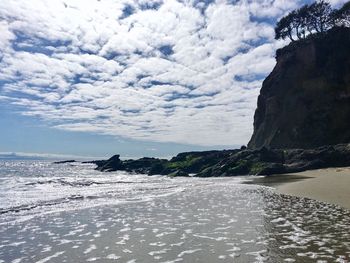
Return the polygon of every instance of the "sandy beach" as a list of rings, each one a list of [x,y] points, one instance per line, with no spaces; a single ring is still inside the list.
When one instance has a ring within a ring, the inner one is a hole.
[[[314,199],[332,204],[335,204],[345,208],[350,209],[350,167],[346,167],[344,168],[332,168],[313,170],[292,174],[277,175],[268,177],[259,178],[253,181],[256,183],[275,187],[277,192],[294,196],[303,197]]]

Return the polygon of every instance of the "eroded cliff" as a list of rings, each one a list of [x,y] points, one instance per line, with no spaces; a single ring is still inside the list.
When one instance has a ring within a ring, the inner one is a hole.
[[[276,56],[277,62],[276,66],[264,82],[258,98],[258,103],[254,118],[254,132],[248,146],[251,150],[263,147],[272,148],[312,148],[324,145],[331,145],[350,142],[350,28],[334,28],[326,33],[303,41],[294,42],[278,51]]]

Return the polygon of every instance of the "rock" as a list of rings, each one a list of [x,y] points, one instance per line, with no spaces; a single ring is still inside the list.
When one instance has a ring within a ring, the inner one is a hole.
[[[219,160],[224,159],[235,153],[239,152],[239,150],[225,150],[221,151],[213,151],[193,152],[189,152],[181,153],[171,159],[167,165],[170,169],[177,170],[182,170],[187,173],[195,173],[195,174],[200,172],[207,167],[210,167],[216,164]]]
[[[254,132],[248,145],[249,149],[258,149],[262,147],[283,149],[290,148],[310,149],[324,145],[332,145],[350,142],[350,28],[334,28],[325,34],[316,36],[303,41],[293,42],[277,52],[277,64],[271,73],[265,80],[261,89],[254,118]]]
[[[74,160],[67,160],[63,161],[59,161],[53,162],[54,164],[58,164],[73,163],[77,161]]]
[[[164,159],[151,158],[147,157],[145,157],[138,159],[134,160],[130,160],[124,161],[125,169],[126,171],[136,173],[147,174],[151,175],[160,174],[164,174],[163,171],[167,168],[163,165],[168,161]]]
[[[313,149],[288,149],[284,150],[278,149],[271,149],[263,148],[256,150],[247,149],[234,154],[228,158],[219,160],[215,165],[204,169],[196,175],[200,177],[251,175],[267,175],[287,173],[298,172],[312,169],[316,169],[330,167],[339,167],[350,166],[350,144],[340,144],[333,146],[325,146]]]
[[[198,177],[240,176],[245,175],[266,175],[297,172],[304,171],[310,169],[316,169],[330,167],[339,167],[350,166],[350,144],[337,144],[339,145],[324,146],[313,149],[269,149],[264,147],[260,149],[230,150],[220,151],[182,153],[170,160],[151,158],[142,158],[135,160],[131,160],[121,161],[118,154],[105,161],[93,161],[97,166],[96,170],[103,171],[116,171],[120,170],[134,173],[138,173],[152,175],[167,175],[176,177],[181,176],[189,176],[190,173],[194,173]]]
[[[122,161],[119,159],[120,155],[114,155],[109,159],[105,161],[94,161],[95,165],[96,163],[98,167],[97,166],[96,170],[103,171],[111,171],[124,170],[124,165]]]
[[[177,170],[173,172],[168,175],[168,176],[173,177],[189,177],[189,174],[181,170]]]

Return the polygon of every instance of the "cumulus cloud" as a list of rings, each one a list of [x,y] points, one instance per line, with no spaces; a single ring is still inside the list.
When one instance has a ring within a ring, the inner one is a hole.
[[[20,0],[3,3],[0,12],[0,84],[0,99],[21,109],[24,115],[41,117],[56,128],[72,131],[85,131],[143,140],[185,143],[203,145],[232,145],[246,143],[251,134],[253,118],[257,95],[263,78],[271,71],[275,63],[274,51],[284,43],[274,41],[273,21],[298,5],[298,1],[273,0],[209,1],[177,1],[173,0],[155,1],[129,0],[56,0],[52,1],[36,0],[30,1]]]

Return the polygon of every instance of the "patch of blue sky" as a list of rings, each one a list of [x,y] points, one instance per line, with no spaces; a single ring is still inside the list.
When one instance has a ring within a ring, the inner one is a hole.
[[[266,78],[266,75],[264,74],[256,74],[252,73],[252,74],[239,75],[235,75],[234,78],[235,81],[242,82],[250,82],[260,80],[262,80]]]
[[[136,10],[132,5],[128,4],[126,4],[123,9],[122,12],[122,17],[121,15],[120,19],[124,19],[130,16],[136,12]]]
[[[163,1],[158,1],[155,0],[151,1],[147,1],[139,3],[139,8],[142,10],[155,10],[159,9],[162,5]]]
[[[165,56],[169,56],[173,54],[174,53],[173,48],[171,45],[164,45],[160,47],[159,46],[159,51]]]
[[[38,53],[43,54],[48,56],[52,56],[55,52],[60,52],[56,49],[59,47],[66,47],[70,45],[71,43],[70,41],[56,40],[55,41],[39,37],[35,37],[29,36],[24,33],[20,31],[14,31],[14,33],[16,37],[16,41],[12,41],[12,47],[15,51],[19,52]]]

